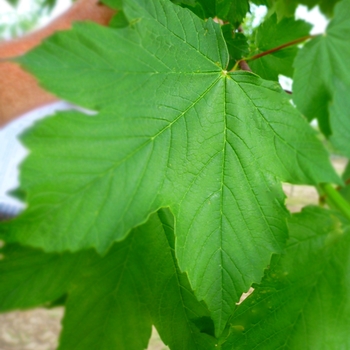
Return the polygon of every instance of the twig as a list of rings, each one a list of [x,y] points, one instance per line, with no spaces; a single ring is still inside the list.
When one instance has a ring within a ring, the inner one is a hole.
[[[321,34],[317,34],[315,35],[308,35],[294,40],[284,44],[268,50],[247,58],[243,58],[240,60],[238,60],[232,70],[232,72],[236,70],[238,66],[241,66],[241,62],[245,61],[249,61],[257,59],[270,54],[281,50],[288,47],[293,46],[309,39],[319,36]]]

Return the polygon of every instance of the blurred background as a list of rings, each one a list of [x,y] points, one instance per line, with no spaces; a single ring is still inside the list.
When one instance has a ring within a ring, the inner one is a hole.
[[[22,36],[29,32],[44,26],[62,13],[70,7],[73,1],[69,0],[18,0],[20,1],[12,0],[10,1],[0,0],[0,38],[3,40],[7,40],[17,38]]]

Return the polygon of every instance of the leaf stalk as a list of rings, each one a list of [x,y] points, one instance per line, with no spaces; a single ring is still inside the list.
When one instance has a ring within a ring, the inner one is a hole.
[[[241,66],[241,62],[252,61],[250,60],[255,60],[262,57],[281,50],[288,47],[296,45],[309,39],[311,39],[320,35],[321,34],[317,34],[315,35],[308,35],[294,40],[265,51],[250,57],[244,58],[241,59],[237,61],[232,70],[233,71],[237,70],[238,66]]]
[[[331,184],[327,183],[322,183],[324,184],[320,184],[320,187],[326,196],[326,200],[328,205],[333,208],[341,212],[346,218],[350,220],[350,203],[347,201],[345,199]]]

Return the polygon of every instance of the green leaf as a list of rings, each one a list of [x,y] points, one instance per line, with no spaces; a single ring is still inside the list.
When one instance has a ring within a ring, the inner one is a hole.
[[[318,5],[322,13],[329,17],[332,17],[334,7],[339,0],[254,0],[252,2],[258,5],[265,5],[277,14],[278,20],[280,20],[284,17],[293,17],[296,9],[299,5],[303,5],[307,6],[310,11],[313,8]]]
[[[151,323],[155,325],[163,341],[173,350],[206,350],[215,349],[215,338],[200,332],[194,323],[196,319],[209,318],[209,313],[205,306],[201,304],[196,300],[185,275],[180,273],[173,253],[162,228],[166,226],[168,239],[173,243],[174,239],[172,223],[172,216],[165,212],[161,212],[162,224],[156,213],[144,226],[134,230],[123,242],[115,244],[105,258],[95,259],[76,282],[77,286],[72,290],[67,303],[67,310],[63,323],[64,328],[61,338],[60,349],[90,349],[95,348],[94,344],[99,344],[98,349],[122,349],[129,350],[146,348],[151,329]]]
[[[179,270],[175,253],[174,219],[169,210],[160,210],[157,217],[153,219],[155,223],[161,222],[165,235],[154,229],[148,229],[147,236],[143,232],[139,233],[145,239],[135,242],[138,250],[135,260],[141,273],[138,278],[146,280],[148,288],[148,301],[153,322],[164,343],[168,345],[172,350],[192,349],[197,350],[204,350],[215,349],[216,342],[214,324],[210,317],[210,313],[205,305],[197,300],[190,286],[187,276]],[[146,255],[144,251],[151,251]]]
[[[333,15],[334,8],[335,6],[340,0],[318,0],[317,2],[322,13],[329,17],[332,17]],[[306,5],[310,8],[314,7],[316,5],[313,5],[314,1],[306,0],[305,1]]]
[[[291,0],[274,0],[272,1],[273,5],[273,9],[277,15],[278,21],[283,20],[284,17],[293,17],[296,9],[299,3],[299,1]]]
[[[113,246],[108,254],[103,258],[96,256],[76,280],[67,300],[59,349],[73,349],[78,350],[95,349],[108,350],[112,349],[139,350],[147,348],[148,341],[151,335],[152,323],[147,304],[143,295],[143,289],[140,283],[141,272],[135,259],[135,249],[134,242],[138,241],[134,233],[129,235],[128,239]],[[143,226],[138,230],[146,236],[151,233]],[[149,227],[158,231],[157,227]]]
[[[348,161],[346,168],[343,174],[342,173],[342,178],[345,184],[345,186],[344,187],[340,189],[340,192],[345,199],[349,202],[350,202],[350,162]]]
[[[214,328],[209,312],[204,304],[198,302],[191,289],[186,275],[181,273],[177,265],[174,250],[173,216],[167,211],[163,210],[158,214],[153,215],[146,224],[136,229],[124,241],[114,245],[106,256],[101,257],[92,251],[73,254],[49,254],[33,249],[7,244],[0,250],[4,257],[0,262],[0,311],[6,311],[18,308],[26,308],[46,304],[67,294],[66,311],[60,349],[94,349],[97,343],[99,349],[143,349],[147,347],[152,323],[156,326],[164,342],[173,349],[186,350],[206,350],[215,349],[215,338],[208,334],[213,334]]]
[[[172,0],[172,2],[177,4],[192,11],[194,13],[199,17],[203,19],[211,18],[215,17],[216,13],[216,1],[218,0]]]
[[[228,21],[236,26],[240,24],[246,15],[250,8],[248,0],[217,0],[217,13],[218,17],[224,20]]]
[[[122,242],[114,245],[106,257],[98,260],[87,269],[68,299],[66,316],[63,322],[64,329],[61,339],[61,349],[92,349],[95,343],[99,343],[99,349],[145,349],[150,333],[150,321],[155,325],[163,341],[173,350],[189,349],[202,350],[215,349],[215,338],[200,332],[195,323],[197,319],[209,318],[209,313],[205,306],[196,300],[185,275],[180,273],[172,249],[167,240],[161,225],[166,225],[168,232],[168,239],[174,241],[174,237],[172,223],[167,212],[158,214],[162,217],[163,224],[156,215],[152,216],[148,223],[135,230]],[[104,345],[101,341],[102,333],[110,337]],[[90,329],[94,329],[94,333],[88,336]]]
[[[5,244],[0,253],[4,257],[0,262],[0,311],[4,312],[10,310],[27,308],[45,304],[59,298],[67,292],[72,280],[80,270],[86,254],[82,253],[72,254],[47,254],[35,249],[27,248],[12,244]]]
[[[205,16],[205,18],[210,18],[208,17],[214,18],[217,14],[217,3],[221,0],[196,0],[196,4],[200,5],[202,8],[204,12]]]
[[[251,2],[254,4],[259,6],[262,5],[269,7],[271,5],[271,1],[273,0],[252,0]]]
[[[70,31],[56,35],[27,55],[18,60],[36,75],[44,86],[60,96],[85,107],[98,110],[97,116],[87,116],[78,112],[60,113],[37,124],[22,140],[32,153],[22,166],[21,184],[28,195],[29,209],[6,227],[13,240],[52,251],[77,250],[94,246],[99,252],[105,252],[115,240],[123,240],[131,229],[146,221],[150,214],[162,207],[170,207],[176,218],[176,253],[181,271],[186,272],[198,299],[204,300],[212,314],[219,335],[240,296],[254,282],[259,281],[272,253],[282,251],[286,236],[284,197],[280,181],[314,184],[331,181],[340,182],[314,132],[295,109],[277,83],[265,81],[247,72],[226,73],[228,54],[219,26],[210,20],[204,22],[190,12],[166,1],[129,0],[124,2],[124,11],[131,25],[121,29],[104,28],[93,24],[78,24]]]
[[[309,34],[312,25],[301,20],[294,20],[294,18],[285,18],[278,22],[277,21],[277,15],[272,15],[257,28],[255,36],[255,43],[256,48],[255,52],[252,52],[252,56],[278,47],[282,45],[305,36]],[[299,49],[297,46],[293,46],[269,54],[255,60],[248,62],[252,70],[263,78],[278,81],[278,75],[282,74],[289,77],[293,77],[293,63]]]
[[[342,348],[347,350],[350,346],[350,340],[348,333],[350,326],[350,305],[348,296],[350,292],[350,235],[349,222],[345,223],[345,228],[335,215],[325,210],[315,207],[309,207],[299,214],[295,214],[289,221],[290,237],[286,252],[279,256],[274,256],[261,284],[256,286],[253,294],[244,301],[237,309],[231,322],[231,333],[222,350],[238,349],[337,349]]]
[[[350,179],[350,162],[348,162],[346,167],[342,176],[343,180],[345,181],[349,179]]]
[[[246,15],[249,10],[249,0],[171,0],[175,3],[179,4],[184,7],[189,9],[201,18],[205,19],[217,17],[221,19],[229,22],[236,27],[240,24]]]
[[[350,0],[343,0],[335,7],[335,16],[328,26],[325,35],[319,36],[313,39],[305,45],[299,53],[295,61],[295,69],[293,89],[293,100],[305,116],[310,120],[317,118],[322,132],[327,136],[332,134],[331,126],[333,117],[331,112],[329,116],[329,106],[334,98],[334,94],[338,87],[335,81],[341,81],[344,86],[350,87],[350,77],[347,58],[350,54],[350,47],[348,41],[350,30],[350,25],[347,14],[350,10]]]
[[[114,9],[118,10],[122,9],[123,5],[123,0],[101,0],[101,2],[110,7]]]
[[[305,5],[310,9],[318,5],[322,13],[330,17],[333,15],[333,11],[334,7],[340,0],[301,0],[300,3]]]
[[[249,52],[249,47],[246,36],[242,33],[236,32],[234,31],[234,27],[230,24],[226,24],[221,27],[227,46],[230,57],[233,61],[236,61],[242,58],[247,56]]]
[[[19,0],[6,0],[9,4],[13,6],[17,6],[19,2]]]
[[[123,12],[124,11],[119,11],[111,20],[109,24],[110,27],[119,28],[127,27],[129,24],[129,23]]]
[[[350,102],[349,97],[350,85],[346,85],[339,81],[334,81],[334,85],[335,87],[333,103],[330,106],[329,112],[330,114],[330,123],[331,133],[330,140],[335,148],[337,150],[342,154],[350,158],[350,116],[349,118]]]

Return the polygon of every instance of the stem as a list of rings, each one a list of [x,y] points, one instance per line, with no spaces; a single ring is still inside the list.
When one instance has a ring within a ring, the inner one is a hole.
[[[245,59],[246,60],[254,60],[264,56],[281,50],[287,47],[293,46],[307,40],[315,37],[319,35],[320,34],[316,35],[308,35],[294,40],[276,47],[263,52],[253,56]]]
[[[346,218],[350,220],[350,203],[343,198],[342,196],[331,184],[327,183],[324,183],[320,185],[320,187],[325,194],[326,195],[326,199],[329,205],[335,209],[336,209],[342,213]]]
[[[233,71],[235,71],[240,63],[241,62],[245,61],[249,61],[257,59],[270,54],[281,50],[288,47],[293,46],[300,43],[318,36],[321,34],[317,34],[315,35],[308,35],[294,40],[281,45],[276,47],[260,53],[250,57],[239,59],[236,63],[232,70]]]
[[[252,72],[252,71],[247,62],[243,60],[242,59],[239,63],[241,69],[247,71]]]

